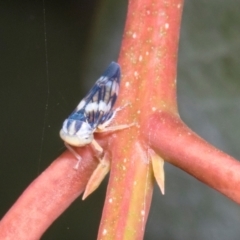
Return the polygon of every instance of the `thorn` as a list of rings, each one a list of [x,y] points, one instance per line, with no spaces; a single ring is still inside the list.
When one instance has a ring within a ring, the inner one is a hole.
[[[148,150],[150,151],[148,151],[151,158],[152,165],[153,169],[154,176],[157,183],[163,195],[165,194],[165,181],[164,164],[164,160],[151,149]]]
[[[100,161],[96,169],[95,169],[88,182],[82,198],[82,200],[85,200],[91,193],[95,191],[103,180],[105,176],[106,176],[110,169],[110,161],[108,157],[105,155],[107,155],[106,153],[101,161],[100,159]]]

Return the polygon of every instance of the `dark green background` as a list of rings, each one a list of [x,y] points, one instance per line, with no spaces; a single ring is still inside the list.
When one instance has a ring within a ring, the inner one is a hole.
[[[45,9],[42,1],[9,1],[5,0],[0,2],[0,127],[0,215],[4,214],[28,185],[64,150],[63,144],[58,135],[63,120],[73,109],[109,63],[113,60],[117,60],[126,13],[127,1],[96,0],[66,1],[45,1]],[[240,16],[240,1],[232,0],[186,0],[185,4],[181,32],[178,75],[178,94],[180,113],[185,122],[201,136],[217,147],[239,159],[240,155]],[[184,240],[188,239],[203,240],[238,240],[240,236],[240,207],[220,194],[199,182],[184,172],[166,163],[166,195],[162,196],[156,186],[154,197],[144,240],[164,239],[169,240]],[[44,240],[56,239],[65,240],[85,239],[90,240],[96,239],[106,187],[106,183],[84,202],[79,199],[52,225],[42,238]],[[44,9],[46,30],[44,30]]]

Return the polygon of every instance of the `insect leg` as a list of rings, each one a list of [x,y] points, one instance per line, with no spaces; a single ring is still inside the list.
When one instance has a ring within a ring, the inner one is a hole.
[[[109,124],[110,126],[110,124],[114,118],[115,118],[117,113],[122,110],[129,105],[131,104],[129,103],[125,104],[124,106],[116,108],[112,113],[112,116],[105,122],[99,125],[98,126],[96,130],[96,132],[102,132],[102,129],[105,129]],[[121,127],[120,129],[122,129]]]
[[[91,143],[91,146],[92,148],[95,152],[96,153],[96,157],[101,161],[101,158],[104,151],[103,150],[103,149],[94,138]]]
[[[107,132],[116,131],[128,128],[133,126],[137,124],[136,123],[133,123],[129,124],[125,124],[121,125],[113,126],[102,128],[97,128],[99,129],[95,132]]]
[[[65,145],[68,150],[76,157],[77,161],[77,164],[74,166],[74,169],[78,170],[77,169],[79,168],[79,165],[82,159],[80,155],[74,150],[75,149],[71,147],[68,143],[64,142]]]

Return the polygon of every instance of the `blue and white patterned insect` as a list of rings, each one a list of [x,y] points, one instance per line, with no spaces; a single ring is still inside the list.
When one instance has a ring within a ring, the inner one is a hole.
[[[103,153],[103,149],[101,147],[94,139],[94,132],[99,132],[114,131],[130,127],[135,124],[114,126],[112,127],[107,127],[115,117],[116,113],[125,107],[121,107],[114,110],[113,111],[113,107],[116,101],[118,95],[121,75],[120,67],[116,62],[112,62],[95,84],[90,90],[86,97],[80,102],[76,108],[72,113],[64,122],[61,130],[60,131],[60,136],[65,143],[66,147],[71,151],[78,160],[78,162],[75,168],[78,168],[79,162],[81,161],[81,157],[79,155],[71,146],[79,147],[91,144],[98,153],[99,156]]]

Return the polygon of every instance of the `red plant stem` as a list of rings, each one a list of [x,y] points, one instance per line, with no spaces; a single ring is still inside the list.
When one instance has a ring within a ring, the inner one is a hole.
[[[198,136],[183,123],[178,117],[165,112],[156,112],[149,120],[144,131],[146,137],[151,136],[150,141],[151,147],[162,156],[165,160],[187,172],[201,181],[225,195],[234,201],[240,204],[240,165],[238,161],[221,151],[217,149]]]
[[[176,94],[176,65],[180,23],[182,8],[182,0],[130,0],[129,2],[127,18],[119,61],[122,68],[122,79],[120,93],[117,104],[120,106],[130,102],[130,106],[120,112],[116,118],[116,122],[120,124],[126,123],[137,122],[140,127],[133,127],[127,130],[116,133],[110,138],[109,145],[109,150],[112,154],[112,160],[111,173],[100,227],[98,235],[98,239],[105,240],[105,239],[124,240],[143,239],[145,225],[150,206],[153,188],[153,182],[152,167],[149,161],[148,150],[150,141],[143,136],[142,131],[146,120],[157,110],[166,108],[168,112],[177,113]]]
[[[146,120],[150,114],[158,108],[173,112],[177,112],[176,93],[176,71],[178,44],[182,7],[182,0],[130,0],[128,10],[127,20],[119,59],[122,69],[123,74],[121,87],[125,90],[120,94],[119,99],[134,103],[138,108],[144,110],[141,114],[142,120]],[[133,114],[137,114],[133,110]]]
[[[80,155],[84,158],[78,170],[73,169],[76,163],[75,157],[71,153],[66,152],[57,159],[34,181],[30,185],[23,193],[17,201],[3,218],[0,223],[0,240],[36,240],[40,238],[45,231],[60,214],[82,193],[90,176],[97,165],[97,161],[93,161],[92,158],[91,152],[85,149],[81,149]]]

